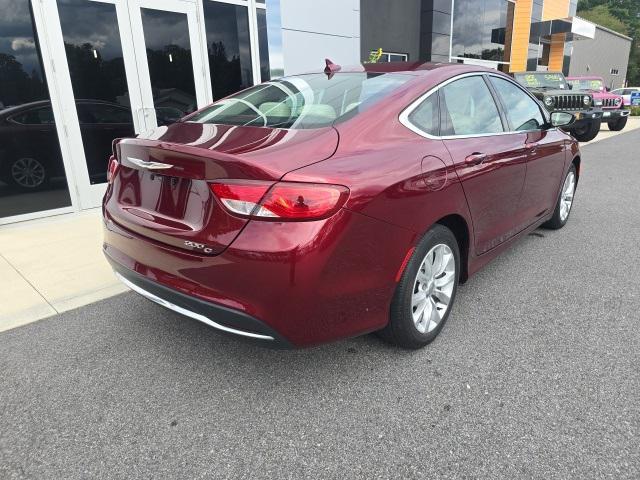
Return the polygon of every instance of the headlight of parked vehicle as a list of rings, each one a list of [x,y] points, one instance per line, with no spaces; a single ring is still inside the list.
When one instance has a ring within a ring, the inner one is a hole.
[[[583,98],[583,102],[585,106],[589,106],[591,103],[591,97],[587,95],[586,94]]]
[[[621,99],[620,98],[616,98],[615,101],[615,105],[618,106],[620,105],[621,101]]]
[[[554,103],[554,101],[553,97],[545,97],[544,100],[544,104],[548,107],[553,107]]]

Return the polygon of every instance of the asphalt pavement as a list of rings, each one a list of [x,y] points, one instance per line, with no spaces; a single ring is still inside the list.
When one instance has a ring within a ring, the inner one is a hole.
[[[536,230],[485,268],[460,289],[449,321],[438,339],[424,350],[408,352],[392,348],[371,335],[307,350],[275,352],[228,338],[131,293],[122,295],[0,334],[0,479],[123,478],[187,479],[206,478],[327,478],[640,479],[640,130],[583,147],[582,174],[569,224],[560,231]]]

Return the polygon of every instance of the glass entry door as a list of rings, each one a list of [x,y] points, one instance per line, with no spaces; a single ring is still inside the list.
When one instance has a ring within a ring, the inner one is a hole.
[[[203,63],[205,57],[204,42],[200,35],[196,3],[180,0],[129,0],[134,45],[142,96],[141,115],[140,121],[149,129],[172,123],[186,114],[194,111],[200,106],[205,106],[209,97],[207,93],[208,81]]]
[[[211,97],[207,73],[204,67],[204,44],[198,20],[196,0],[50,0],[45,3],[49,19],[59,18],[59,22],[47,22],[46,28],[54,47],[51,53],[54,64],[61,69],[60,95],[62,100],[73,173],[82,208],[98,207],[106,187],[106,168],[113,138],[133,136],[173,122],[207,103]],[[67,74],[70,81],[64,81]]]

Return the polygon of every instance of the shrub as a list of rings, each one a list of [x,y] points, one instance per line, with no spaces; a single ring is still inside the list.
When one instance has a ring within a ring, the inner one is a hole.
[[[633,106],[630,108],[631,112],[630,115],[633,116],[640,116],[640,106]]]

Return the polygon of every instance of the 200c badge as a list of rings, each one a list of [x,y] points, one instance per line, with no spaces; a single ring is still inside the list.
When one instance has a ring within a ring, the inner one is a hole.
[[[208,254],[213,253],[213,249],[201,243],[194,242],[190,241],[184,241],[184,245],[187,247],[194,248],[192,249],[203,251],[201,252],[206,253]]]

